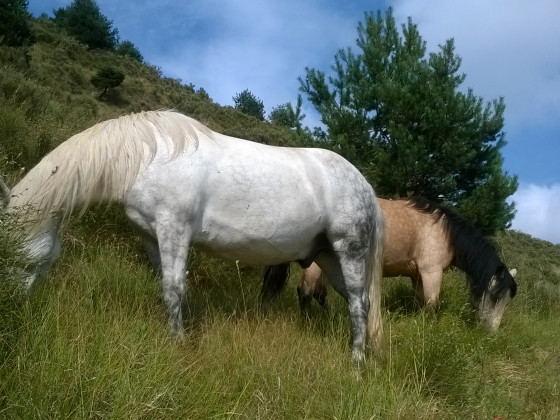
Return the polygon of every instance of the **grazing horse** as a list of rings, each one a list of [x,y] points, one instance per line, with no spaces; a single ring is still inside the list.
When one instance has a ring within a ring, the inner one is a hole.
[[[353,338],[353,359],[363,361],[366,334],[372,347],[378,347],[382,333],[380,302],[381,260],[383,241],[383,217],[372,188],[354,166],[335,153],[322,149],[273,147],[216,133],[194,120],[175,111],[151,111],[125,116],[97,124],[65,141],[40,161],[11,191],[7,210],[25,214],[24,226],[27,230],[26,252],[30,261],[27,288],[54,262],[60,251],[59,230],[62,222],[75,210],[84,211],[89,205],[113,202],[123,205],[127,216],[140,234],[150,259],[161,275],[162,296],[167,306],[170,331],[174,335],[183,335],[181,306],[185,293],[185,279],[189,246],[194,246],[213,255],[251,265],[270,265],[298,261],[307,266],[314,260],[325,270],[335,288],[347,301],[352,320]]]
[[[385,243],[383,261],[383,275],[387,277],[406,276],[411,278],[417,300],[431,308],[437,307],[443,271],[452,265],[466,272],[473,304],[477,309],[477,317],[490,331],[498,330],[505,307],[516,294],[515,269],[509,271],[497,255],[491,243],[484,237],[467,221],[452,211],[427,200],[419,198],[393,200],[378,199],[385,218]],[[313,264],[304,270],[297,290],[301,307],[304,312],[314,296],[324,306],[327,292],[325,276],[319,266]]]

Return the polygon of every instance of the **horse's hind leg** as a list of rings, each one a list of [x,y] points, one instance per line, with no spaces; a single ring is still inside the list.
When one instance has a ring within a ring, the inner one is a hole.
[[[307,314],[308,310],[313,298],[313,293],[308,290],[306,286],[305,279],[306,274],[304,272],[300,281],[300,285],[298,285],[297,290],[299,304],[302,314]]]
[[[324,275],[322,272],[319,278],[314,291],[313,294],[314,299],[320,304],[323,308],[328,309],[327,300],[326,302],[327,296],[327,288],[325,280]]]
[[[321,306],[326,307],[326,302],[327,290],[324,278],[324,275],[320,267],[315,262],[309,267],[302,270],[302,275],[297,290],[300,308],[303,313],[306,313],[309,305],[314,297],[317,300]]]
[[[366,285],[366,266],[365,259],[361,261],[357,259],[348,258],[342,252],[338,258],[334,254],[323,252],[317,256],[317,261],[326,276],[335,290],[345,298],[348,304],[351,319],[353,335],[353,344],[352,357],[358,364],[364,361],[365,357],[365,347],[367,320],[369,309],[369,302],[368,291]]]
[[[185,293],[185,281],[190,235],[183,226],[165,224],[167,225],[159,227],[157,232],[161,265],[161,280],[163,299],[167,306],[169,327],[171,335],[183,337],[182,303]]]

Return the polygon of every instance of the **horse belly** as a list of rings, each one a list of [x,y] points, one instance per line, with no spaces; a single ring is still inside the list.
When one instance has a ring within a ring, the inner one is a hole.
[[[176,215],[177,223],[185,225],[192,233],[190,244],[213,255],[254,265],[273,264],[310,259],[322,247],[329,246],[320,240],[328,229],[332,229],[333,220],[344,219],[339,208],[349,211],[345,206],[355,194],[339,185],[338,179],[346,179],[349,164],[328,154],[328,165],[322,161],[323,152],[312,150],[302,151],[270,147],[218,136],[209,143],[202,138],[196,153],[183,155],[171,160],[156,158],[136,181],[135,186],[129,195],[127,205],[139,208],[135,213],[142,213],[142,231],[157,232],[158,214],[162,212]],[[338,171],[344,172],[336,177],[332,173]],[[332,197],[336,197],[336,207],[332,201]]]
[[[307,258],[314,253],[312,244],[301,244],[296,248],[290,249],[279,249],[273,244],[258,241],[250,242],[245,240],[241,243],[220,241],[198,241],[194,243],[194,247],[212,256],[224,259],[238,262],[244,265],[275,265],[293,261],[302,260]]]
[[[394,277],[403,276],[414,277],[417,275],[418,271],[416,264],[411,260],[402,261],[386,263],[384,261],[383,270],[383,277]]]
[[[417,265],[414,256],[415,249],[414,244],[415,235],[411,233],[407,235],[402,235],[396,232],[393,225],[389,225],[386,231],[386,242],[384,251],[383,266],[383,274],[385,277],[408,276],[416,276],[418,271]]]
[[[276,207],[276,211],[263,212],[259,209],[251,210],[251,206],[234,206],[220,207],[217,211],[213,206],[209,205],[202,210],[201,225],[199,230],[193,239],[194,246],[213,255],[251,265],[265,265],[278,264],[307,258],[314,253],[319,244],[319,238],[323,229],[323,220],[319,212],[301,212],[298,218],[293,211],[288,216]],[[253,207],[258,207],[253,202]]]

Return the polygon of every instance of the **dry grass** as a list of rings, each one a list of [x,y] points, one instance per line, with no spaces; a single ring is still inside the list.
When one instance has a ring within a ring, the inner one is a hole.
[[[363,371],[358,373],[350,361],[349,321],[343,299],[330,293],[331,313],[314,306],[309,320],[300,316],[293,281],[278,301],[264,307],[259,299],[260,269],[239,269],[233,264],[211,259],[197,252],[192,255],[186,320],[187,338],[182,344],[167,337],[165,308],[159,296],[158,281],[126,227],[114,229],[121,216],[93,215],[66,235],[66,252],[45,283],[27,300],[10,313],[2,312],[2,319],[12,320],[11,350],[1,363],[0,416],[8,418],[57,417],[72,418],[344,418],[523,418],[527,416],[552,419],[559,411],[560,358],[557,332],[560,325],[558,311],[535,311],[527,290],[530,279],[523,277],[520,284],[521,293],[506,313],[502,330],[496,335],[487,335],[476,324],[467,302],[462,273],[453,270],[445,277],[442,307],[437,315],[428,314],[409,305],[412,290],[407,281],[393,279],[385,281],[385,348],[382,354],[369,358]],[[531,267],[517,266],[522,273]]]

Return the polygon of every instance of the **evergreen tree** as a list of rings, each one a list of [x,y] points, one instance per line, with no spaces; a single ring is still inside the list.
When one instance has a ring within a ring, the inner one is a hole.
[[[29,26],[29,21],[31,17],[27,10],[28,2],[27,0],[0,0],[0,44],[4,44],[13,47],[21,46],[32,38],[31,32]]]
[[[288,103],[274,107],[269,116],[270,121],[275,124],[298,130],[298,131],[302,130],[302,121],[306,115],[301,113],[302,98],[301,95],[298,95],[295,111],[291,103]]]
[[[106,66],[99,69],[95,76],[91,77],[91,82],[97,89],[102,89],[102,93],[98,96],[101,98],[107,93],[109,89],[117,87],[121,85],[124,80],[125,76],[122,72],[110,66]]]
[[[55,23],[66,30],[72,35],[92,49],[114,50],[118,43],[118,30],[112,27],[112,22],[102,15],[98,6],[95,0],[74,0],[69,7],[63,8],[54,11],[54,19]]]
[[[117,47],[115,52],[120,55],[129,57],[141,63],[143,62],[143,57],[141,54],[131,41],[124,41],[119,43]]]
[[[255,117],[262,121],[264,120],[264,105],[262,101],[253,94],[247,89],[246,89],[232,98],[235,104],[235,108],[248,115],[254,116]]]
[[[358,25],[357,51],[349,48],[337,52],[332,69],[334,75],[328,78],[320,70],[306,69],[306,76],[300,79],[300,88],[321,114],[323,123],[327,126],[331,147],[352,161],[376,187],[379,195],[391,197],[423,196],[431,200],[454,206],[486,233],[509,226],[515,209],[504,200],[517,189],[517,179],[502,171],[501,148],[506,144],[503,129],[504,102],[502,98],[486,104],[470,90],[458,91],[466,76],[458,71],[462,60],[455,54],[453,39],[439,46],[439,52],[426,55],[426,46],[411,18],[403,26],[400,35],[390,8],[384,17],[381,13],[365,15],[365,20]],[[482,201],[486,202],[484,218],[474,210],[482,210]]]

